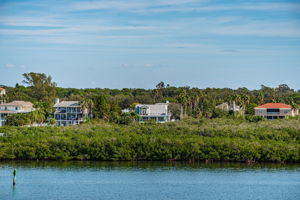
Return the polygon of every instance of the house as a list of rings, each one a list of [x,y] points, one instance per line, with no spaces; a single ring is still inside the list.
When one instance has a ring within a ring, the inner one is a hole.
[[[124,108],[126,109],[122,109],[122,113],[130,113],[131,111],[131,109],[129,108]]]
[[[5,103],[5,99],[6,91],[4,88],[0,88],[0,104],[1,104]]]
[[[137,104],[136,107],[136,114],[137,114],[141,117],[140,122],[143,122],[149,120],[153,120],[160,123],[169,122],[171,119],[171,114],[168,109],[169,104],[168,102],[166,103],[147,104]]]
[[[221,104],[216,106],[216,108],[220,109],[224,111],[228,111],[237,112],[239,113],[241,110],[239,105],[238,107],[235,103],[231,104],[230,104],[226,102],[225,102]]]
[[[60,102],[59,99],[56,99],[56,102],[54,106],[55,110],[54,115],[55,120],[57,121],[57,125],[60,126],[77,125],[83,122],[85,117],[87,116],[87,112],[83,112],[79,101],[64,101]]]
[[[293,109],[292,106],[282,103],[269,103],[256,107],[255,108],[255,115],[258,116],[262,116],[266,118],[267,119],[273,119],[284,118],[288,116],[294,116],[299,114],[297,109]]]
[[[0,126],[2,126],[4,124],[5,120],[5,118],[7,115],[14,114],[28,113],[34,111],[33,105],[31,102],[21,101],[15,101],[8,103],[0,104]]]
[[[6,90],[4,88],[0,88],[0,96],[5,95],[6,94]]]

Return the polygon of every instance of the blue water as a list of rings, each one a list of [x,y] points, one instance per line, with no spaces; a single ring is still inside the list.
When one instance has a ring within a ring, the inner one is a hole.
[[[8,200],[12,199],[19,200],[65,200],[106,199],[113,200],[118,199],[125,200],[129,199],[144,200],[181,200],[185,199],[218,200],[295,200],[300,199],[300,165],[257,165],[227,164],[220,164],[148,163],[108,163],[86,162],[45,163],[37,162],[4,163],[0,161],[0,200]],[[17,167],[17,184],[14,188],[12,185],[12,170]]]

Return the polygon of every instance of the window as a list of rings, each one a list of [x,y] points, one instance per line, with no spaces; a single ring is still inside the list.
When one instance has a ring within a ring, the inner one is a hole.
[[[158,121],[165,121],[164,118],[165,117],[158,117]]]
[[[280,112],[280,109],[267,109],[267,112],[271,112],[278,113]]]
[[[15,110],[18,110],[18,107],[15,107]]]
[[[143,115],[147,115],[147,108],[142,108],[141,111],[142,116]]]

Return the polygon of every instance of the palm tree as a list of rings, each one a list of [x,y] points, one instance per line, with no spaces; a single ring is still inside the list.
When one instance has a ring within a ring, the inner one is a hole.
[[[181,112],[180,117],[182,120],[184,116],[185,117],[186,116],[187,108],[188,103],[189,105],[190,99],[186,91],[186,90],[183,89],[179,95],[177,101],[178,99],[178,101],[181,105]]]
[[[80,103],[82,111],[83,111],[84,115],[90,118],[94,117],[93,116],[92,112],[94,107],[94,103],[92,99],[88,98],[84,98]]]
[[[249,95],[243,94],[241,94],[240,97],[241,113],[241,115],[244,116],[246,108],[249,104],[250,103],[250,99]]]
[[[264,104],[264,93],[261,91],[260,91],[257,96],[258,98],[259,103],[258,101],[258,103],[261,105]]]

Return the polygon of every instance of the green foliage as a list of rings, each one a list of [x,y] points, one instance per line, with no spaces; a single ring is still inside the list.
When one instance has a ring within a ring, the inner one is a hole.
[[[35,111],[28,113],[24,113],[12,114],[5,117],[6,119],[5,125],[12,126],[18,126],[31,125],[35,123],[38,124],[40,124],[44,122],[46,118],[45,119],[45,114],[43,110],[35,110]]]
[[[27,159],[66,160],[98,160],[102,161],[109,160],[133,160],[137,161],[142,160],[161,160],[165,161],[172,160],[177,160],[198,161],[205,160],[228,161],[257,162],[300,162],[300,121],[295,119],[287,120],[260,121],[254,124],[242,119],[222,119],[218,118],[209,120],[204,118],[200,120],[190,118],[186,120],[170,123],[161,124],[143,123],[133,123],[129,125],[121,125],[109,123],[101,121],[94,121],[74,127],[1,127],[0,132],[6,133],[6,137],[0,137],[0,159]],[[129,117],[127,113],[123,117]]]
[[[23,83],[27,84],[32,90],[31,96],[37,100],[37,101],[41,101],[47,103],[51,105],[53,105],[56,94],[56,89],[55,91],[56,84],[57,83],[53,82],[51,76],[47,76],[46,74],[42,73],[37,73],[31,72],[29,73],[25,73],[23,74],[24,78]]]
[[[261,116],[255,116],[249,115],[251,116],[246,116],[246,120],[250,122],[257,122],[265,120],[265,118]]]
[[[134,123],[132,122],[136,122],[139,121],[140,117],[140,116],[133,112],[129,113],[122,113],[118,119],[117,118],[117,123],[119,124],[128,125]]]

